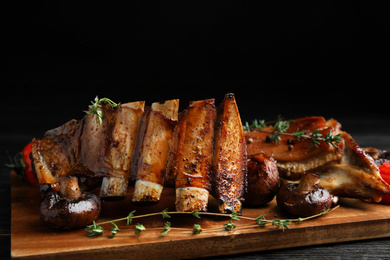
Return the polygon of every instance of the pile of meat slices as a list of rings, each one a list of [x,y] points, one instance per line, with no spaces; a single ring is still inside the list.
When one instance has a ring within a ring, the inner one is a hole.
[[[176,211],[207,211],[209,194],[217,199],[220,213],[241,212],[243,205],[260,206],[270,201],[278,194],[278,205],[294,214],[305,216],[329,208],[337,195],[380,202],[382,194],[390,194],[390,187],[381,178],[374,160],[345,132],[341,131],[341,125],[333,119],[326,121],[321,117],[310,117],[294,120],[287,132],[294,132],[298,129],[309,133],[318,129],[324,135],[331,130],[342,137],[342,141],[333,146],[322,142],[314,149],[310,144],[310,140],[297,140],[289,136],[282,135],[279,142],[269,142],[269,134],[255,130],[244,132],[234,94],[228,93],[217,108],[213,99],[191,101],[186,110],[179,113],[179,100],[170,100],[146,106],[143,101],[122,104],[113,109],[108,103],[98,108],[103,116],[101,123],[93,113],[87,114],[80,120],[72,120],[57,128],[47,131],[42,139],[33,139],[31,157],[43,196],[40,211],[42,221],[52,227],[71,229],[84,227],[98,218],[101,206],[100,200],[116,200],[125,198],[129,184],[134,186],[132,203],[144,205],[158,203],[164,186],[176,187]],[[86,192],[100,186],[100,196]],[[300,180],[293,183],[287,180]]]

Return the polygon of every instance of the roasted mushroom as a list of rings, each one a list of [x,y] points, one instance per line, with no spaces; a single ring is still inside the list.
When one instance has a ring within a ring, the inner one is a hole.
[[[272,200],[277,193],[280,185],[280,182],[278,170],[276,162],[272,157],[268,157],[262,154],[257,154],[249,157],[248,160],[247,190],[245,197],[245,205],[253,207],[263,205]]]
[[[60,191],[58,192],[45,186],[47,188],[40,191],[45,192],[44,197],[40,205],[40,217],[42,222],[54,228],[69,230],[80,228],[85,226],[91,223],[99,217],[101,206],[100,199],[95,194],[89,193],[81,193],[78,185],[78,181],[77,177],[63,176],[60,181]]]
[[[384,150],[380,150],[376,148],[370,147],[363,148],[363,150],[374,159],[375,164],[379,166],[380,165],[382,164],[390,161],[390,151]]]
[[[332,196],[327,190],[318,186],[319,181],[319,177],[317,175],[310,173],[305,173],[300,180],[299,184],[295,183],[289,183],[285,181],[282,181],[282,184],[277,194],[277,202],[278,206],[288,212],[298,216],[303,217],[314,215],[323,212],[331,207],[333,202],[337,202],[337,198]]]

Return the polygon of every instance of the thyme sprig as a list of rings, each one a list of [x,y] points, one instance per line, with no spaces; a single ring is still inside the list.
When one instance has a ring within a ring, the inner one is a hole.
[[[115,237],[118,232],[119,232],[119,228],[118,227],[115,223],[111,222],[110,223],[115,227],[111,228],[111,236],[108,237],[111,238]]]
[[[88,106],[89,110],[87,110],[83,111],[87,114],[95,114],[97,122],[99,122],[100,126],[102,124],[103,114],[102,110],[100,108],[105,104],[109,104],[113,110],[114,109],[121,104],[119,102],[118,104],[107,98],[103,98],[99,99],[97,95],[94,100],[95,101],[91,101],[91,105]]]
[[[224,230],[229,231],[239,228],[250,228],[263,227],[268,224],[280,228],[284,231],[289,228],[292,223],[296,224],[300,222],[319,217],[331,212],[340,206],[335,207],[327,210],[318,214],[303,218],[291,219],[279,219],[267,220],[264,214],[254,218],[243,216],[237,213],[227,214],[195,211],[189,212],[179,212],[175,211],[169,212],[168,209],[158,212],[140,215],[135,215],[135,210],[129,213],[127,217],[117,219],[98,223],[94,221],[93,224],[86,227],[85,231],[88,232],[87,237],[94,237],[101,236],[106,230],[103,229],[102,225],[110,224],[114,226],[110,229],[111,235],[107,238],[114,238],[120,230],[114,222],[125,221],[129,225],[132,223],[133,219],[142,218],[160,215],[164,218],[171,218],[171,215],[175,214],[188,215],[190,214],[196,218],[200,218],[205,215],[229,218],[228,222],[224,223],[222,227],[207,228],[207,229],[202,228],[200,224],[194,224],[192,228],[184,228],[172,227],[172,223],[168,221],[164,223],[164,226],[160,228],[147,228],[143,225],[139,223],[134,225],[134,229],[129,229],[138,235],[142,232],[148,230],[162,230],[160,234],[162,236],[167,235],[169,231],[176,230],[189,231],[194,235],[199,234],[204,231]],[[242,219],[251,221],[254,223],[238,224],[234,221],[239,221]]]
[[[98,225],[94,220],[92,225],[87,227],[85,230],[86,231],[90,234],[86,235],[89,237],[98,236],[102,235],[104,231],[102,227]]]
[[[263,128],[269,126],[269,123],[265,123],[265,121],[256,119],[252,121],[252,125],[247,122],[243,126],[244,131],[249,132],[254,129],[259,132],[270,133],[269,141],[277,142],[281,140],[280,135],[290,136],[295,138],[296,140],[300,141],[303,139],[309,139],[311,140],[310,144],[311,148],[317,148],[321,141],[329,145],[336,147],[335,143],[339,143],[342,139],[339,134],[334,135],[331,129],[323,138],[319,128],[315,130],[310,134],[307,134],[305,130],[299,131],[299,128],[293,133],[286,133],[289,127],[289,125],[293,120],[284,121],[279,115],[273,126],[273,131],[262,129]]]

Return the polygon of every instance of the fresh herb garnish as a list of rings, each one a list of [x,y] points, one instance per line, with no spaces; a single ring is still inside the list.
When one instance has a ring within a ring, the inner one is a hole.
[[[193,234],[198,234],[204,229],[202,229],[200,224],[194,224],[193,230]]]
[[[264,120],[256,120],[258,119],[253,120],[251,126],[247,121],[243,126],[244,131],[249,132],[254,129],[259,132],[269,133],[272,135],[267,136],[267,141],[277,142],[281,140],[280,135],[290,136],[295,138],[296,140],[300,141],[303,139],[309,139],[311,140],[310,144],[311,148],[317,148],[321,141],[329,145],[336,147],[335,143],[340,143],[342,139],[339,134],[334,135],[331,129],[323,138],[319,128],[315,130],[310,134],[307,134],[305,130],[301,131],[300,132],[298,128],[294,133],[286,133],[289,127],[289,125],[293,120],[284,121],[279,115],[278,118],[274,123],[272,131],[263,129],[262,128],[269,126],[270,122],[265,124]]]
[[[88,227],[84,230],[90,234],[86,235],[89,237],[93,237],[102,235],[104,231],[102,227],[98,225],[94,220],[93,223],[91,226],[86,226]]]
[[[137,223],[135,226],[136,232],[135,230],[135,234],[139,234],[143,231],[146,230],[145,226],[141,224]]]
[[[92,104],[88,106],[89,110],[83,111],[87,114],[95,114],[97,122],[99,122],[100,126],[102,124],[103,114],[102,110],[100,108],[105,104],[109,104],[113,110],[114,109],[121,103],[118,103],[118,104],[107,98],[103,98],[99,99],[97,95],[94,100],[95,101],[91,101]]]
[[[171,222],[169,222],[167,221],[164,225],[164,226],[163,230],[160,234],[164,236],[165,235],[171,230]]]
[[[160,212],[151,213],[142,215],[134,215],[135,211],[130,212],[127,217],[117,219],[109,221],[98,223],[94,221],[92,225],[87,226],[85,230],[90,234],[86,236],[91,237],[101,236],[104,232],[102,225],[108,224],[112,224],[114,227],[110,229],[111,233],[110,238],[114,238],[119,231],[118,226],[113,222],[126,221],[128,226],[134,218],[142,218],[160,215],[164,218],[174,214],[188,215],[190,214],[199,219],[201,215],[205,215],[229,218],[228,222],[223,224],[222,229],[227,231],[231,231],[234,229],[263,227],[268,224],[280,228],[284,231],[289,228],[292,223],[296,224],[310,219],[322,216],[338,208],[339,206],[335,207],[324,211],[318,214],[304,218],[290,219],[280,219],[266,220],[265,215],[261,215],[256,218],[247,217],[240,215],[237,213],[227,214],[207,212],[201,212],[197,210],[190,212],[181,212],[175,211],[169,212],[167,208]],[[182,230],[191,232],[191,234],[195,235],[205,231],[214,231],[221,230],[221,227],[215,227],[203,229],[200,224],[194,224],[193,228],[172,227],[172,223],[168,221],[165,222],[163,227],[158,228],[147,228],[150,230],[162,229],[160,235],[164,236],[173,230]],[[143,224],[137,223],[132,230],[135,234],[139,234],[147,229]],[[239,221],[243,219],[251,221],[253,223],[237,224],[233,221]]]
[[[229,222],[224,224],[224,228],[226,231],[230,231],[234,229],[236,226],[230,219]]]
[[[115,237],[119,230],[119,229],[115,223],[111,221],[110,223],[115,227],[111,228],[111,236],[107,237],[109,238],[111,238]]]

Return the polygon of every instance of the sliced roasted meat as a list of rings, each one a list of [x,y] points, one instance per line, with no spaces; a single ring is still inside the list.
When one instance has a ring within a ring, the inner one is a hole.
[[[247,163],[247,156],[245,140],[240,116],[236,102],[233,94],[227,94],[218,109],[215,137],[215,145],[213,161],[213,196],[217,199],[219,206],[219,212],[224,213],[241,212],[244,199],[244,194],[246,185]]]
[[[100,164],[100,168],[95,170],[94,172],[103,171],[104,176],[100,192],[100,196],[104,199],[119,199],[124,198],[126,194],[130,175],[131,163],[134,147],[136,140],[138,127],[140,119],[144,112],[145,102],[143,101],[121,104],[116,108],[111,120],[107,120],[108,127],[108,131],[103,139],[103,148],[105,148],[104,154],[99,154],[94,159],[99,158]],[[90,147],[87,146],[82,149],[87,149]],[[105,121],[103,116],[103,122]]]
[[[268,157],[261,154],[257,154],[248,157],[248,162],[247,187],[245,195],[245,205],[253,207],[256,206],[261,206],[265,204],[273,199],[277,193],[280,185],[280,180],[277,166],[275,161],[272,157]]]
[[[150,110],[145,115],[141,122],[139,129],[138,136],[139,140],[134,153],[133,161],[136,178],[135,186],[132,201],[134,203],[144,204],[157,203],[160,199],[164,183],[165,175],[164,177],[170,146],[170,141],[172,138],[173,130],[178,118],[178,114],[179,100],[169,100],[169,101],[153,103]]]
[[[280,135],[280,140],[275,143],[269,138],[270,133],[259,132],[255,129],[245,134],[248,155],[251,155],[260,153],[273,158],[277,161],[280,176],[289,179],[299,179],[301,174],[305,172],[310,171],[323,167],[328,164],[340,162],[343,152],[345,142],[335,143],[335,146],[329,145],[321,141],[318,146],[313,149],[310,139],[302,139],[299,141],[293,137],[284,135]],[[297,119],[290,123],[286,132],[291,134],[297,131],[306,131],[306,135],[310,135],[313,131],[318,130],[324,136],[331,131],[337,134],[341,126],[334,120],[325,121],[324,117],[306,117]],[[264,130],[273,131],[273,126],[262,129]]]
[[[59,187],[60,177],[73,173],[80,169],[77,165],[77,157],[73,148],[78,146],[80,125],[78,121],[72,120],[64,124],[64,125],[46,132],[43,139],[32,139],[31,154],[33,169],[37,176],[40,186],[50,183],[51,189],[58,191]]]
[[[378,167],[373,160],[354,140],[350,135],[342,131],[341,136],[345,141],[345,147],[341,162],[338,164],[332,164],[320,171],[316,172],[320,177],[320,186],[325,188],[335,196],[356,198],[369,200],[375,202],[379,202],[384,194],[390,194],[390,186],[381,178]]]
[[[177,156],[178,149],[184,141],[185,133],[185,128],[186,120],[182,119],[185,114],[187,110],[183,110],[185,111],[180,112],[178,118],[178,122],[175,126],[172,137],[169,141],[170,150],[168,156],[165,172],[164,182],[165,186],[171,187],[175,187],[176,178],[179,161],[180,156]]]
[[[96,118],[94,114],[87,114],[82,120],[72,120],[62,126],[46,132],[44,139],[34,139],[32,142],[32,155],[35,172],[36,172],[40,185],[47,183],[52,185],[54,190],[58,190],[60,177],[69,175],[72,176],[81,176],[81,179],[103,179],[100,196],[104,198],[123,198],[127,191],[128,182],[130,171],[130,165],[140,117],[143,113],[144,107],[144,102],[134,102],[120,105],[115,110],[108,105],[98,108],[104,115],[101,122]],[[94,181],[91,183],[100,183]]]
[[[176,177],[176,209],[179,211],[192,211],[197,210],[206,211],[207,209],[210,186],[210,179],[214,142],[214,129],[216,117],[216,109],[213,98],[208,100],[192,101],[182,118],[179,124],[180,129],[178,131],[181,137],[177,144],[175,161],[178,163],[175,165]]]

